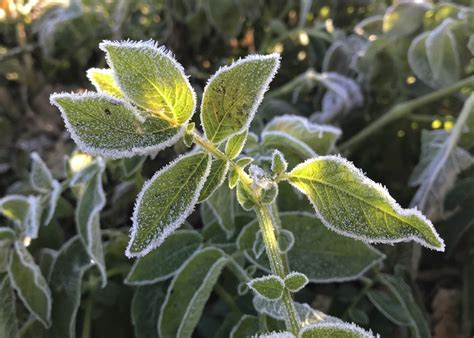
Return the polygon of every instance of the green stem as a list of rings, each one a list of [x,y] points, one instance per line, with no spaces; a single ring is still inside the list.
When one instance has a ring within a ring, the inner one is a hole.
[[[271,214],[273,221],[274,227],[276,235],[279,236],[282,229],[280,215],[279,217],[278,207],[275,199],[275,201],[270,205],[271,213]],[[283,263],[285,270],[285,275],[287,275],[290,271],[288,258],[286,253],[280,253]]]
[[[286,275],[286,270],[284,262],[278,248],[277,239],[275,234],[274,223],[272,216],[271,207],[267,205],[256,205],[255,208],[266,249],[267,255],[269,259],[272,272],[283,279]],[[286,318],[285,320],[287,329],[291,331],[295,336],[298,334],[300,325],[292,297],[289,291],[285,289],[283,293],[282,300],[286,313]]]
[[[84,318],[82,332],[82,338],[88,338],[90,337],[91,325],[91,319],[92,315],[93,303],[92,294],[87,300],[85,306]]]
[[[473,75],[455,83],[450,86],[406,102],[396,105],[386,113],[363,129],[357,134],[339,146],[339,150],[342,152],[347,152],[355,148],[376,131],[381,131],[384,126],[411,113],[414,110],[426,104],[430,103],[455,92],[466,86],[474,85],[474,75]]]

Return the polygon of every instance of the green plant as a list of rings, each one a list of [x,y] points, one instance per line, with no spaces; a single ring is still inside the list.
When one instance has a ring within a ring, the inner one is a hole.
[[[194,252],[174,279],[160,312],[159,331],[162,337],[190,336],[197,324],[205,303],[223,267],[230,264],[263,302],[281,302],[288,336],[316,337],[328,335],[371,336],[368,332],[337,320],[300,317],[292,295],[306,285],[308,278],[303,272],[290,272],[292,261],[287,258],[295,240],[291,231],[281,228],[281,220],[275,203],[280,183],[287,182],[307,196],[323,224],[338,233],[369,243],[392,243],[413,240],[428,248],[444,251],[444,244],[427,218],[415,209],[402,209],[390,196],[386,190],[366,177],[348,161],[338,156],[328,155],[340,133],[336,128],[313,124],[302,118],[283,117],[268,125],[262,136],[263,143],[269,148],[279,143],[298,151],[314,153],[319,155],[299,164],[292,164],[290,172],[283,154],[276,149],[269,157],[244,157],[240,155],[248,136],[248,127],[279,65],[279,55],[250,56],[221,69],[210,79],[204,91],[200,116],[204,134],[199,133],[191,121],[196,105],[196,96],[182,68],[167,51],[151,42],[105,42],[100,45],[105,52],[111,70],[91,69],[87,74],[100,93],[68,94],[53,94],[50,101],[58,107],[73,138],[82,150],[95,155],[115,158],[128,157],[160,150],[177,142],[182,138],[189,148],[196,143],[196,148],[157,172],[143,187],[137,199],[132,219],[133,223],[126,255],[144,260],[181,226],[197,204],[213,196],[229,175],[229,186],[235,189],[237,199],[243,210],[254,210],[259,221],[253,246],[257,257],[265,250],[271,271],[270,275],[251,279],[231,255],[211,246]],[[89,181],[90,195],[85,192],[81,201],[87,206],[78,209],[78,223],[84,217],[82,238],[87,245],[89,255],[100,268],[104,265],[96,211],[104,206],[99,187],[100,169],[98,173]],[[203,283],[194,295],[188,283],[192,281],[191,274]],[[180,241],[175,240],[175,246],[166,249],[170,253],[180,249]],[[183,303],[183,294],[188,292],[189,304]],[[307,144],[301,141],[308,136]]]

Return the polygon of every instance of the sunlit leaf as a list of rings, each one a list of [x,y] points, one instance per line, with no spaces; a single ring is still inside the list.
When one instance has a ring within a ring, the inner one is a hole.
[[[188,260],[175,277],[168,288],[168,293],[165,301],[162,307],[158,323],[159,332],[159,336],[165,338],[183,337],[184,338],[191,336],[200,318],[205,305],[216,282],[222,270],[227,263],[227,259],[221,250],[214,248],[207,248],[198,252]]]
[[[416,209],[402,209],[383,187],[367,178],[364,174],[351,163],[343,158],[334,156],[322,156],[305,162],[294,168],[289,174],[289,182],[308,197],[324,225],[341,234],[357,239],[369,242],[392,243],[413,240],[429,248],[440,251],[444,251],[444,243],[435,230],[431,222]]]
[[[156,115],[165,117],[179,124],[183,124],[189,120],[194,113],[196,101],[195,94],[186,76],[182,67],[174,58],[171,53],[162,46],[158,47],[152,40],[145,42],[133,42],[129,41],[121,42],[104,41],[100,44],[100,48],[107,53],[107,60],[115,75],[122,92],[137,105]]]
[[[205,182],[200,194],[198,201],[200,203],[207,200],[222,184],[224,181],[228,172],[229,166],[229,162],[225,160],[217,159],[213,159],[209,175]]]
[[[87,76],[98,92],[101,93],[110,95],[119,99],[123,99],[124,95],[114,77],[114,72],[110,69],[106,69],[92,68],[87,71]]]
[[[211,142],[219,143],[234,135],[238,134],[247,129],[250,123],[253,119],[255,113],[263,98],[263,96],[269,85],[279,66],[279,56],[275,54],[264,56],[256,55],[247,57],[236,62],[229,66],[223,67],[211,77],[204,91],[201,109],[201,120],[206,136]]]
[[[146,116],[136,108],[120,100],[94,93],[76,94],[59,93],[51,95],[51,103],[60,109],[67,128],[73,139],[82,150],[93,155],[101,155],[114,158],[129,157],[160,150],[173,144],[182,136],[182,129],[170,126],[168,122],[150,115]]]
[[[245,144],[247,138],[248,132],[248,130],[245,130],[245,131],[239,134],[235,135],[228,139],[225,149],[225,154],[231,159],[233,159],[237,157],[241,152]]]
[[[209,174],[211,163],[210,154],[196,153],[181,157],[159,171],[144,185],[137,199],[133,215],[133,226],[130,241],[126,251],[128,257],[143,256],[158,246],[175,230],[183,223],[193,210],[205,181]]]

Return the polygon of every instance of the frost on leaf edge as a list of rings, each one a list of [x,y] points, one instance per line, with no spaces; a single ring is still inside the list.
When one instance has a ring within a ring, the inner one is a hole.
[[[281,299],[281,297],[285,288],[284,280],[280,276],[270,274],[272,275],[268,275],[252,279],[247,282],[247,286],[255,293],[266,299],[272,300],[276,300]],[[282,290],[281,296],[275,299],[270,299],[261,294],[258,290],[253,287],[256,281],[257,282],[266,281],[269,280],[276,280],[280,283]]]
[[[184,132],[183,127],[178,130],[177,134],[165,141],[155,145],[146,147],[133,147],[126,150],[107,150],[88,145],[82,141],[81,137],[76,132],[70,123],[66,113],[60,104],[56,102],[56,98],[68,98],[72,100],[97,99],[104,99],[109,101],[112,103],[118,103],[122,104],[133,113],[135,117],[140,123],[144,122],[143,116],[141,116],[139,111],[130,104],[107,94],[102,94],[94,92],[89,92],[87,91],[83,93],[69,93],[63,92],[50,94],[50,103],[58,108],[64,121],[65,125],[73,140],[78,146],[84,152],[94,156],[102,156],[113,159],[128,158],[139,155],[146,155],[153,152],[162,150],[176,143],[182,136]]]
[[[189,81],[189,76],[186,75],[183,67],[175,58],[173,53],[164,45],[158,47],[158,42],[151,39],[144,41],[136,41],[129,39],[120,41],[104,40],[99,44],[99,48],[106,54],[106,61],[113,73],[115,81],[124,95],[132,101],[129,97],[128,92],[122,85],[118,78],[118,76],[115,68],[107,50],[108,46],[116,47],[120,47],[137,50],[144,53],[147,52],[151,52],[152,57],[159,55],[169,60],[174,67],[178,70],[191,94],[193,103],[192,109],[187,120],[181,123],[181,125],[186,125],[195,113],[197,104],[196,94]]]
[[[218,143],[222,143],[231,137],[239,134],[250,127],[250,125],[254,118],[255,114],[263,99],[264,95],[268,90],[271,82],[275,76],[280,66],[280,54],[276,53],[266,55],[252,54],[233,62],[229,65],[222,66],[209,78],[203,90],[203,95],[200,107],[200,123],[206,137],[208,137],[204,122],[203,109],[204,97],[210,84],[220,75],[231,70],[235,67],[249,62],[272,59],[275,60],[275,64],[272,70],[258,92],[245,123],[239,130],[229,134]]]
[[[423,239],[415,235],[407,237],[401,237],[396,239],[378,238],[374,239],[363,235],[358,235],[338,229],[337,227],[327,221],[320,213],[316,205],[315,206],[311,200],[310,201],[318,217],[326,227],[344,236],[350,237],[368,243],[375,243],[392,244],[402,242],[414,241],[432,250],[444,252],[445,246],[443,239],[440,237],[431,221],[416,208],[402,208],[393,198],[389,193],[387,188],[365,176],[361,169],[357,168],[352,162],[338,155],[326,155],[315,158],[311,158],[297,165],[289,174],[290,177],[292,172],[300,167],[307,165],[312,162],[330,160],[334,161],[347,167],[354,175],[359,182],[365,185],[375,189],[381,194],[385,202],[400,215],[409,217],[410,216],[415,216],[425,223],[432,232],[437,240],[441,243],[441,247],[437,247],[430,244]],[[304,191],[295,185],[290,184],[302,193],[306,195]]]
[[[145,248],[138,252],[134,253],[130,251],[133,242],[138,232],[138,225],[137,221],[138,215],[138,210],[144,195],[147,190],[160,175],[175,166],[178,162],[184,158],[196,155],[196,153],[190,153],[185,155],[180,156],[159,170],[148,180],[144,183],[141,190],[136,199],[132,217],[132,226],[130,230],[130,238],[125,253],[128,258],[140,257],[144,256],[157,247],[175,230],[181,225],[182,225],[188,216],[193,212],[201,191],[210,172],[212,159],[211,155],[207,153],[208,163],[206,169],[198,184],[193,197],[181,216],[172,223],[164,227],[160,235],[149,243]]]
[[[361,328],[354,323],[340,322],[319,322],[321,323],[312,324],[304,327],[300,332],[299,336],[301,337],[307,331],[320,328],[333,328],[351,331],[361,335],[366,338],[380,338],[379,334],[374,335],[372,331],[367,331]]]

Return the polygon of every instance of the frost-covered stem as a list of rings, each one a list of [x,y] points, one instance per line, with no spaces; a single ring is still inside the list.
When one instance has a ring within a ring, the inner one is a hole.
[[[273,219],[273,223],[276,235],[279,236],[280,233],[282,229],[281,222],[281,221],[278,210],[278,206],[275,199],[275,201],[270,205],[272,218]],[[282,257],[283,263],[285,270],[285,275],[289,273],[289,263],[288,258],[286,253],[280,253],[281,257]]]
[[[282,278],[285,278],[286,274],[285,270],[285,266],[278,248],[277,239],[275,234],[274,221],[273,222],[271,207],[267,205],[260,205],[255,206],[260,228],[266,249],[266,252],[269,259],[272,272]],[[282,301],[284,305],[286,316],[285,322],[288,330],[289,330],[296,336],[299,331],[299,321],[293,301],[292,297],[289,291],[285,289],[283,292]]]
[[[342,152],[347,152],[357,147],[358,145],[375,132],[380,131],[386,125],[411,113],[414,109],[437,100],[443,97],[451,94],[461,89],[466,86],[474,85],[474,75],[473,75],[455,83],[452,85],[442,89],[435,91],[423,96],[396,105],[386,113],[363,129],[357,134],[339,146],[339,150]]]

